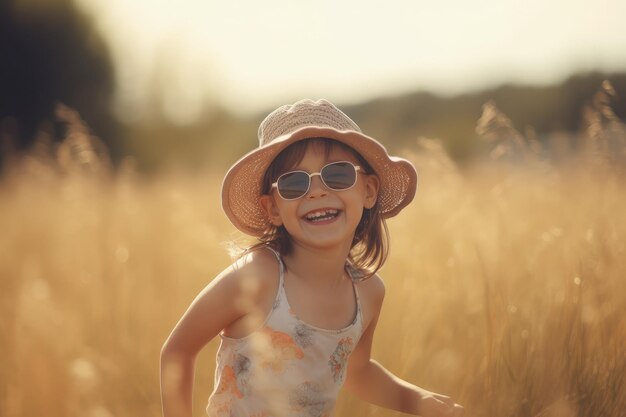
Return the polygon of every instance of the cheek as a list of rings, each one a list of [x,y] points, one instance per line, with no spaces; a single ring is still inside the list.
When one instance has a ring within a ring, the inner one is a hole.
[[[284,221],[290,221],[288,220],[297,217],[297,210],[298,206],[295,202],[281,201],[278,206],[278,210],[279,214]]]
[[[351,217],[354,218],[358,223],[363,213],[363,211],[366,207],[366,201],[367,199],[365,193],[359,193],[351,196],[350,200],[346,206],[346,210],[348,210]]]
[[[360,202],[365,206],[369,200],[370,200],[372,195],[375,195],[375,191],[370,187],[366,184],[364,184],[359,188],[360,193],[359,194]]]

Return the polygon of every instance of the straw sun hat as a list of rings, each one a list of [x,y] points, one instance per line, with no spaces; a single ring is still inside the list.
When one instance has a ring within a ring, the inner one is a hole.
[[[349,146],[359,153],[370,164],[380,181],[378,200],[382,217],[387,218],[394,216],[414,198],[417,185],[417,174],[413,165],[407,160],[389,155],[384,147],[376,140],[363,134],[357,124],[331,103],[323,99],[316,101],[305,99],[290,105],[282,106],[268,115],[260,125],[258,133],[259,147],[246,154],[229,169],[222,184],[222,206],[230,221],[242,232],[257,237],[262,236],[270,225],[269,220],[259,202],[259,198],[262,192],[262,181],[266,170],[277,155],[291,144],[309,138],[330,138]]]

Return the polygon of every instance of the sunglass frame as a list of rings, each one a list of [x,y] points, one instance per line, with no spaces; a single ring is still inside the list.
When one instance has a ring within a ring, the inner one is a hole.
[[[283,200],[290,201],[299,199],[307,195],[311,186],[313,176],[319,176],[323,184],[327,189],[338,192],[341,191],[346,191],[354,187],[357,182],[358,173],[363,172],[360,165],[356,165],[349,161],[337,161],[326,164],[322,167],[319,172],[309,173],[303,170],[297,170],[286,172],[280,175],[275,182],[271,184],[272,189],[275,187],[279,195]],[[337,189],[329,186],[324,179],[322,172],[328,167],[337,164],[349,164],[354,168],[355,176],[353,184],[346,188]],[[284,176],[300,172],[308,176],[308,184],[305,192],[303,192],[300,196],[292,198],[285,198],[278,187],[279,182]]]

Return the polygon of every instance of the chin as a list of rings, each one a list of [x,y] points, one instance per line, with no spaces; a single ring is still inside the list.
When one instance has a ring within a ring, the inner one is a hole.
[[[304,238],[297,240],[301,243],[309,247],[314,247],[322,249],[329,249],[342,248],[347,245],[349,247],[352,243],[354,234],[348,235],[341,235],[337,235],[315,236],[310,235]]]

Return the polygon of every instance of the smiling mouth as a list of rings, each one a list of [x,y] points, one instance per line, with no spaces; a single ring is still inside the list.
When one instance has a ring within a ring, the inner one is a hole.
[[[333,219],[337,217],[340,213],[340,211],[336,209],[324,209],[312,211],[308,213],[303,217],[306,221],[314,223],[318,223],[328,221]]]

